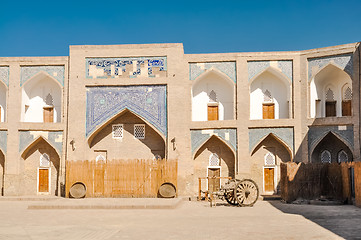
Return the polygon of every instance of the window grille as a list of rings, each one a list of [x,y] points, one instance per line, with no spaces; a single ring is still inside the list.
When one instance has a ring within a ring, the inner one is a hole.
[[[135,124],[134,127],[134,137],[138,139],[144,139],[145,137],[145,125],[143,124]]]
[[[50,93],[46,96],[45,101],[46,105],[52,106],[53,104],[53,98],[51,94]]]
[[[210,103],[211,102],[217,102],[217,95],[215,91],[213,89],[209,94]]]
[[[334,101],[334,95],[333,91],[329,88],[326,93],[326,101]]]
[[[272,96],[270,91],[266,89],[266,91],[264,93],[264,102],[271,102],[272,100]]]
[[[115,139],[122,139],[123,137],[123,124],[115,124],[117,125],[112,125],[112,137]]]
[[[273,153],[269,152],[265,155],[264,159],[265,161],[265,165],[275,165],[275,155]]]
[[[324,163],[331,163],[331,154],[328,150],[324,150],[321,154],[321,162]]]
[[[341,150],[338,154],[338,161],[339,163],[343,162],[347,162],[348,161],[348,157],[347,153],[343,150]]]
[[[350,87],[347,87],[345,91],[344,92],[344,100],[352,100],[352,89],[351,91]]]
[[[40,160],[40,167],[50,167],[50,158],[48,154],[45,153],[41,155]]]
[[[96,158],[97,163],[99,161],[106,161],[106,158],[101,154],[99,154]]]
[[[217,154],[216,153],[212,153],[210,156],[209,161],[209,166],[219,166],[220,164],[220,160]]]

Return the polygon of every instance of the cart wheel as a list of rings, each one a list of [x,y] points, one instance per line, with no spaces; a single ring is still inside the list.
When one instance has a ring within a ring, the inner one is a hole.
[[[234,194],[234,190],[232,189],[227,189],[225,192],[224,196],[226,201],[230,204],[235,206],[239,204],[238,203],[236,199]],[[236,179],[232,179],[231,181],[230,179],[230,182],[234,182],[235,186],[237,184],[237,180]]]
[[[257,201],[259,194],[259,190],[257,185],[253,180],[249,179],[242,179],[236,186],[234,190],[234,195],[236,199],[236,200],[240,206],[253,206],[256,201]]]

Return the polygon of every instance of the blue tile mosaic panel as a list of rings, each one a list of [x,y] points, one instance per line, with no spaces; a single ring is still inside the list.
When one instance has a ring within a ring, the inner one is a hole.
[[[167,57],[127,57],[125,58],[86,58],[86,78],[126,78],[149,77],[167,77]]]
[[[249,81],[255,77],[257,75],[265,70],[269,67],[272,67],[279,70],[281,72],[292,82],[293,80],[293,61],[291,60],[286,60],[272,61],[266,60],[268,61],[248,61],[248,79]]]
[[[219,137],[229,144],[229,146],[235,151],[233,152],[237,152],[237,133],[236,129],[209,129],[205,130],[191,130],[191,144],[192,154],[195,154],[195,151],[200,147],[210,138],[214,135],[215,135]]]
[[[63,139],[63,132],[61,131],[50,131],[52,132],[44,131],[19,131],[19,151],[20,153],[24,151],[26,147],[27,147],[36,139],[40,136],[48,141],[60,154],[62,153]]]
[[[21,79],[20,84],[21,86],[28,80],[40,72],[44,72],[48,73],[51,77],[57,80],[61,85],[62,86],[64,86],[64,79],[65,67],[63,66],[22,66],[21,69]]]
[[[9,67],[7,66],[0,66],[0,81],[4,82],[8,87],[9,85]]]
[[[144,85],[140,86],[130,86],[108,87],[87,87],[87,102],[86,125],[86,136],[88,136],[98,127],[123,110],[127,109],[145,119],[148,123],[153,125],[157,129],[165,136],[167,136],[167,122],[166,89],[165,85]]]
[[[325,66],[330,63],[332,63],[344,70],[345,72],[349,74],[352,79],[353,71],[353,57],[352,53],[348,54],[339,55],[323,57],[318,58],[314,58],[308,59],[308,74],[309,80],[310,82],[315,75],[316,75],[319,70]]]
[[[353,148],[354,146],[354,130],[352,125],[347,125],[342,126],[315,126],[309,127],[308,136],[308,148],[310,152],[320,140],[330,132],[332,132],[333,133],[346,142]]]
[[[207,70],[212,68],[216,69],[225,74],[236,83],[236,62],[206,62],[204,63],[190,63],[189,66],[190,76],[190,80],[194,80],[203,73]]]
[[[249,129],[249,152],[251,153],[252,150],[267,136],[272,133],[272,134],[276,136],[284,142],[289,148],[293,153],[294,147],[294,132],[293,128],[255,128],[253,129]]]
[[[4,155],[7,151],[7,131],[0,131],[0,149],[3,151]]]

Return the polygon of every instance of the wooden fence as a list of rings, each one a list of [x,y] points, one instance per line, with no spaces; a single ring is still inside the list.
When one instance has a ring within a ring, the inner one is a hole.
[[[157,197],[159,188],[164,182],[172,183],[177,190],[177,160],[140,160],[113,160],[105,162],[103,161],[66,161],[66,197],[69,197],[69,190],[74,183],[81,182],[86,186],[86,197]]]
[[[353,203],[360,207],[361,207],[361,162],[323,164],[299,163],[290,162],[290,163],[281,164],[281,198],[287,202],[292,202],[298,198],[309,199],[314,199],[322,197],[336,199],[348,203]]]

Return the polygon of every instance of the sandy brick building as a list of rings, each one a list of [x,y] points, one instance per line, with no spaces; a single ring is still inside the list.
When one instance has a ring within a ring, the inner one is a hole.
[[[177,190],[179,195],[196,195],[198,187],[198,177],[214,176],[247,177],[256,180],[262,194],[274,194],[279,191],[280,163],[289,161],[302,162],[333,162],[360,161],[360,135],[359,131],[360,115],[360,52],[358,43],[302,51],[243,53],[197,54],[184,54],[183,44],[163,44],[88,46],[70,46],[70,55],[66,57],[0,57],[0,106],[1,110],[0,137],[0,166],[2,194],[6,196],[47,194],[64,195],[66,161],[129,159],[155,159],[162,158],[178,160],[178,177]]]

